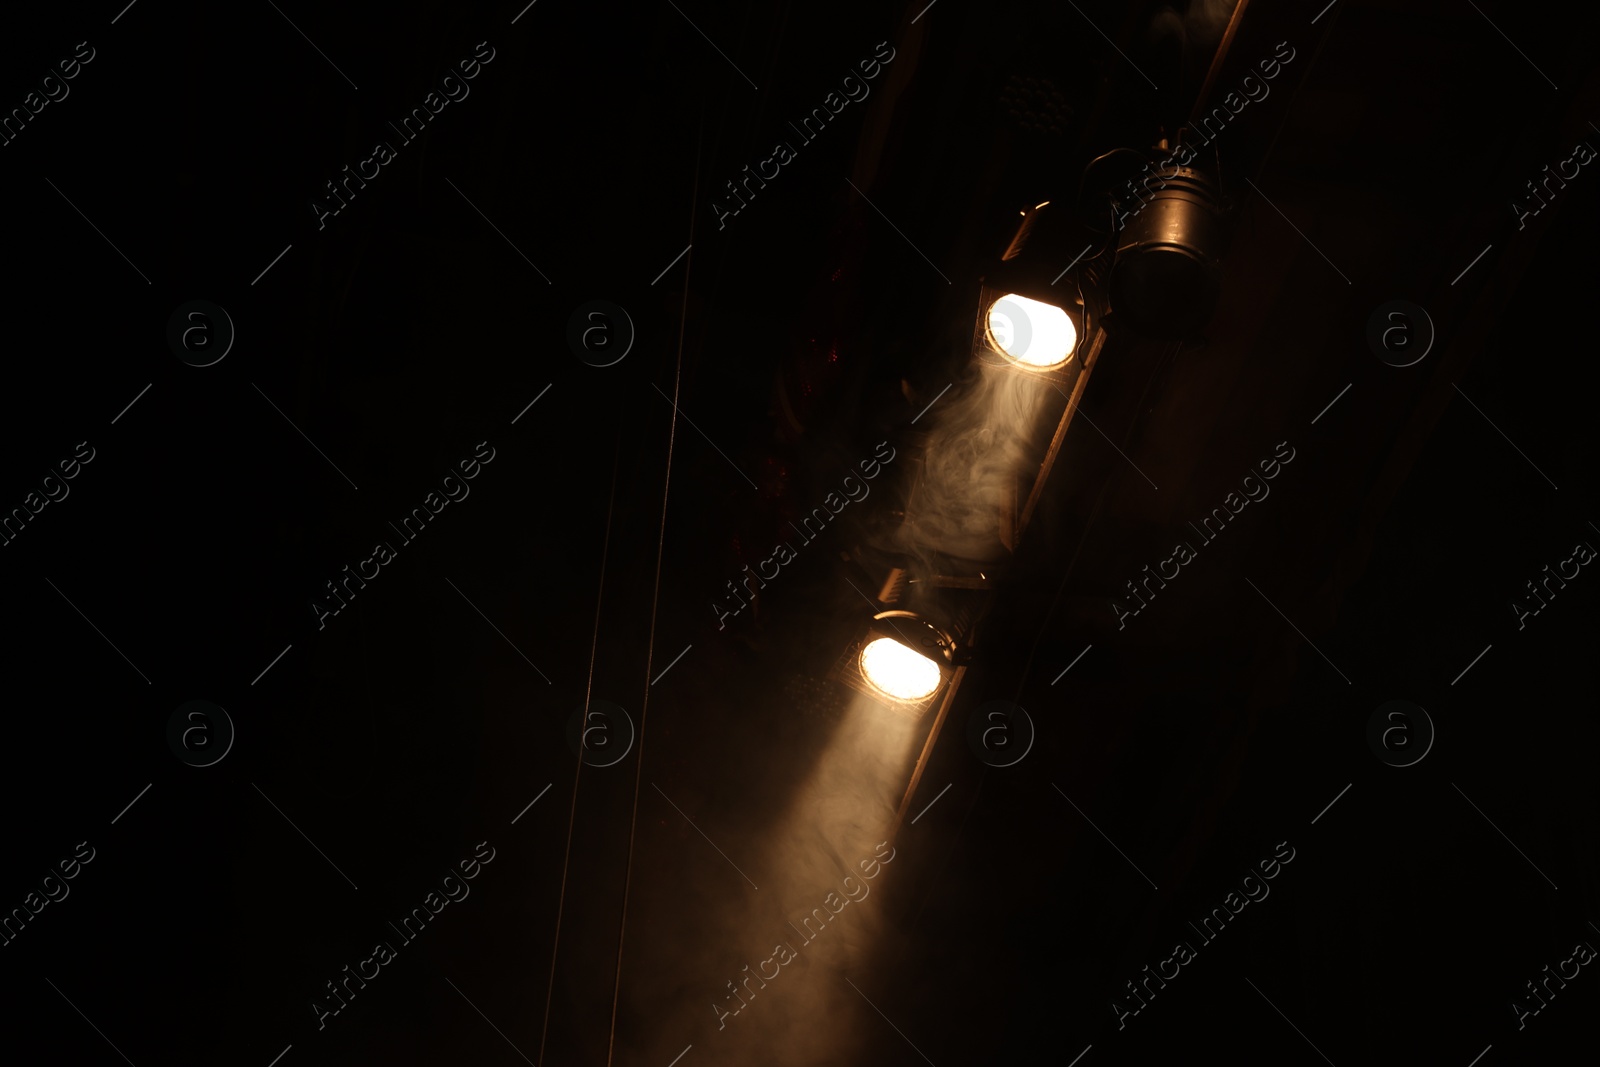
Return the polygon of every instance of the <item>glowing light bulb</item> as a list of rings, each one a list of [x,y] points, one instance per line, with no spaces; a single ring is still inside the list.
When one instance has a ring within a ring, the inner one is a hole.
[[[1049,368],[1059,366],[1071,358],[1077,340],[1075,324],[1061,307],[1015,294],[1008,294],[993,302],[987,313],[987,327],[990,339],[994,346],[1014,362],[1029,368]]]
[[[941,681],[941,672],[936,662],[914,651],[893,638],[878,638],[869,642],[862,650],[860,662],[863,675],[874,688],[896,700],[912,701],[924,699],[937,690]]]

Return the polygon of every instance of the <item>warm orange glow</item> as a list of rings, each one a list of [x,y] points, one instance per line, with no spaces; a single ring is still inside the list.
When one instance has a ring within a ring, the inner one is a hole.
[[[1076,327],[1071,318],[1061,307],[1012,293],[1001,297],[990,306],[986,315],[987,333],[992,344],[1015,363],[1028,368],[1044,369],[1059,366],[1071,358],[1077,339]]]
[[[892,699],[910,701],[925,699],[938,689],[941,681],[941,672],[936,662],[912,650],[898,640],[884,637],[870,641],[862,650],[860,662],[863,675],[873,687]]]

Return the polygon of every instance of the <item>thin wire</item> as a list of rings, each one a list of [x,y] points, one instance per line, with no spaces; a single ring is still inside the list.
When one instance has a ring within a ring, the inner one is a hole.
[[[614,1053],[616,1025],[620,996],[620,983],[637,822],[638,801],[641,789],[645,739],[661,574],[682,369],[683,350],[692,262],[692,249],[685,264],[684,290],[681,311],[672,403],[673,413],[670,423],[663,496],[644,679],[646,683],[641,708],[635,783],[630,821],[629,843],[620,921],[612,1007],[606,1065],[611,1067]],[[691,250],[697,211],[698,189],[704,128],[704,111],[702,107],[696,155],[696,169],[691,200],[690,236]]]
[[[583,754],[582,739],[592,693],[592,685],[596,659],[605,579],[620,454],[621,436],[619,432],[614,459],[613,472],[600,571],[600,580],[591,650],[591,658],[585,691],[584,718],[580,724],[580,740],[570,803],[568,830],[564,852],[555,932],[538,1056],[539,1062],[543,1061],[553,989],[570,855]]]

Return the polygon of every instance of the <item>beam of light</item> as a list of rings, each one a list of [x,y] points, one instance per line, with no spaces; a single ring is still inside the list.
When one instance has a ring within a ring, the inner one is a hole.
[[[860,661],[862,674],[873,687],[893,699],[905,701],[921,700],[933,694],[940,687],[941,673],[936,662],[912,650],[898,640],[885,637],[870,641],[862,650]]]
[[[997,349],[1017,364],[1033,368],[1052,368],[1067,362],[1072,356],[1077,341],[1077,330],[1070,316],[1061,307],[1012,293],[1001,297],[990,306],[986,315],[989,338]]]

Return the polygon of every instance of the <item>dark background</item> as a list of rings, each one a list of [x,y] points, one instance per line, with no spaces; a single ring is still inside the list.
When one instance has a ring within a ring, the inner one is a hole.
[[[1526,182],[1600,136],[1593,14],[1554,16],[1504,2],[1250,4],[1216,83],[1224,92],[1287,40],[1296,59],[1216,140],[1230,235],[1217,314],[1181,345],[1111,336],[1032,523],[995,589],[986,629],[910,809],[872,898],[840,916],[839,954],[787,976],[721,1032],[705,1007],[864,855],[857,841],[900,801],[911,762],[883,756],[871,787],[827,777],[861,705],[828,674],[863,621],[861,550],[894,515],[899,467],[723,630],[709,604],[883,439],[906,449],[970,339],[979,278],[1024,206],[1073,197],[1090,158],[1172,133],[1198,95],[1231,5],[1127,3],[538,4],[228,5],[114,2],[8,13],[0,107],[11,109],[82,40],[97,54],[0,155],[7,251],[2,507],[9,513],[83,440],[95,457],[0,553],[7,721],[0,907],[7,914],[82,840],[96,858],[0,952],[5,1062],[300,1063],[674,1063],[794,1063],[1147,1062],[1174,1054],[1280,1064],[1540,1062],[1587,1048],[1600,980],[1587,968],[1520,1031],[1509,1004],[1596,930],[1594,596],[1588,568],[1520,630],[1510,602],[1596,530],[1591,165],[1518,229]],[[1284,440],[1297,451],[1272,488],[1121,631],[1108,601]],[[320,1031],[309,1002],[484,840],[496,857],[400,958]],[[1281,841],[1296,851],[1270,889],[1119,1032],[1112,1001]],[[311,603],[484,440],[495,459],[321,630]],[[965,744],[967,716],[989,698],[1026,706],[1039,736],[1015,767],[986,768]],[[565,730],[587,698],[621,705],[641,734],[623,762],[580,769]],[[1386,767],[1366,744],[1368,716],[1394,698],[1425,707],[1438,734],[1422,763]],[[197,298],[226,307],[238,337],[217,365],[186,366],[165,341],[173,309]],[[196,698],[225,707],[238,737],[215,766],[184,766],[166,741],[172,710]],[[1396,369],[1367,346],[1368,317],[1397,298],[1425,307],[1437,335],[1426,359]],[[566,339],[575,308],[597,298],[625,307],[638,335],[621,363],[586,366]],[[414,144],[388,128],[482,40],[496,56]],[[885,40],[896,57],[812,144],[787,130]],[[399,155],[320,231],[308,202],[381,139]],[[720,229],[712,200],[781,139],[798,157]]]

